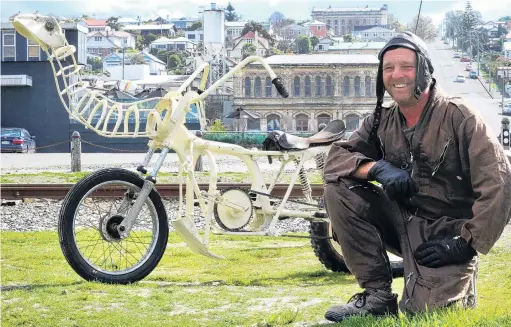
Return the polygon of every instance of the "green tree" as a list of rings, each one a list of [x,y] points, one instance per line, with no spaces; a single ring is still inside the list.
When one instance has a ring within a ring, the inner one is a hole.
[[[296,44],[297,52],[299,54],[307,54],[311,52],[311,43],[309,37],[308,37],[305,35],[301,35],[295,40]]]
[[[343,36],[343,41],[346,42],[353,42],[353,36],[350,34],[346,34],[344,35]]]
[[[145,64],[145,62],[144,55],[141,53],[128,53],[125,57],[125,59],[127,63],[132,65],[141,64]]]
[[[224,125],[220,119],[216,119],[213,124],[209,127],[209,131],[216,132],[221,132],[226,131],[225,125]]]
[[[225,10],[225,20],[229,22],[237,21],[240,20],[240,16],[235,12],[235,9],[229,1],[228,5]]]
[[[168,56],[167,67],[170,69],[174,69],[178,68],[182,66],[182,61],[179,55],[175,54],[172,54]]]
[[[472,8],[470,1],[466,1],[465,11],[463,17],[463,30],[465,33],[465,37],[469,37],[471,32],[478,23],[477,15],[476,14]]]
[[[186,29],[189,31],[194,31],[198,30],[202,28],[202,22],[200,21],[196,21],[188,28]]]
[[[403,25],[399,23],[400,22],[396,20],[391,23],[391,27],[397,32],[402,32],[406,30],[406,27]]]
[[[257,50],[256,46],[252,43],[246,43],[242,48],[242,58],[244,59],[249,56],[255,55]]]
[[[281,24],[285,18],[285,17],[281,12],[275,11],[270,16],[268,20],[273,26],[280,26]]]
[[[157,36],[151,33],[149,33],[143,37],[143,46],[148,46],[154,41],[158,38]]]
[[[112,16],[113,17],[108,18],[107,22],[107,26],[108,26],[113,30],[117,31],[121,30],[122,26],[122,24],[118,23],[118,18],[120,17],[116,17]]]
[[[169,55],[169,51],[164,49],[152,49],[151,48],[150,53],[154,55],[159,59],[164,62],[167,62]],[[151,50],[157,50],[155,54],[154,51]]]
[[[499,18],[498,21],[511,21],[511,16],[507,15],[509,16],[504,16]]]
[[[411,22],[407,23],[407,30],[414,32],[419,37],[426,42],[433,42],[437,34],[436,29],[431,18],[427,16],[420,15],[420,18],[416,15]]]
[[[92,58],[88,57],[87,60],[87,64],[90,65],[91,65],[91,70],[93,71],[98,70],[102,70],[103,68],[102,60],[99,58]]]
[[[257,31],[259,35],[260,35],[266,39],[269,40],[270,44],[274,44],[274,40],[265,28],[260,23],[253,21],[248,21],[250,22],[246,23],[242,31],[241,35],[244,35],[249,32],[255,32]]]
[[[310,42],[313,49],[315,48],[318,43],[319,45],[319,40],[316,36],[313,36],[310,38]]]
[[[283,52],[277,48],[273,47],[272,46],[269,50],[268,49],[266,54],[267,58],[268,56],[279,55],[283,54]]]

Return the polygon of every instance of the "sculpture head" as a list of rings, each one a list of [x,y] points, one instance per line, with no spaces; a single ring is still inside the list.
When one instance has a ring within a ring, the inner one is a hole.
[[[36,42],[40,45],[42,49],[46,51],[50,48],[57,49],[67,45],[67,43],[61,27],[56,18],[37,14],[20,14],[12,18],[11,21],[17,32],[26,38]]]

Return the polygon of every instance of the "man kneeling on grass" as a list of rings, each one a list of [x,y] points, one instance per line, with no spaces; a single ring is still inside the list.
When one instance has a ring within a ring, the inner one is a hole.
[[[477,252],[486,254],[496,242],[509,220],[511,209],[511,167],[500,144],[477,113],[458,98],[447,97],[440,89],[432,75],[434,70],[424,42],[414,34],[405,32],[391,39],[380,52],[376,89],[377,103],[375,111],[363,121],[362,126],[347,140],[334,143],[325,164],[325,203],[331,221],[334,239],[340,244],[347,265],[364,291],[353,296],[347,304],[330,307],[325,316],[330,321],[341,321],[351,316],[365,314],[375,315],[398,314],[397,295],[391,292],[392,277],[387,251],[397,254],[404,259],[405,287],[399,307],[403,312],[415,313],[456,304],[468,308],[476,305],[476,292]],[[389,107],[383,107],[383,98],[386,90],[394,101]],[[381,188],[367,181],[377,181]]]

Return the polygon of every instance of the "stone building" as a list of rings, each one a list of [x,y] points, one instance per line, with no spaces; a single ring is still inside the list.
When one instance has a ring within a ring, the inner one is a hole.
[[[312,19],[325,23],[326,23],[328,28],[331,28],[336,36],[340,35],[351,34],[356,26],[381,25],[388,25],[388,7],[385,3],[381,8],[364,6],[364,8],[333,8],[330,6],[327,8],[312,8]]]
[[[373,111],[376,102],[375,91],[376,76],[379,60],[373,55],[310,54],[312,55],[275,55],[265,59],[278,76],[282,78],[290,94],[288,98],[282,98],[277,92],[264,68],[258,63],[254,63],[234,76],[234,88],[233,107],[246,109],[256,119],[251,119],[248,123],[248,129],[258,129],[262,131],[274,130],[278,129],[289,132],[317,132],[320,123],[327,123],[333,119],[342,119],[346,124],[348,132],[356,129],[364,117]]]

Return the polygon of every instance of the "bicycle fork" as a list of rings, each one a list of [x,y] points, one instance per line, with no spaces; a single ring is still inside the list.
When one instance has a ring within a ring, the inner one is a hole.
[[[127,238],[143,206],[152,190],[153,190],[156,183],[156,177],[170,149],[164,146],[150,174],[146,177],[142,188],[134,203],[125,218],[117,228],[121,239]],[[142,173],[151,158],[154,152],[151,148],[147,153],[142,165],[137,168]],[[123,201],[130,201],[128,198]]]

